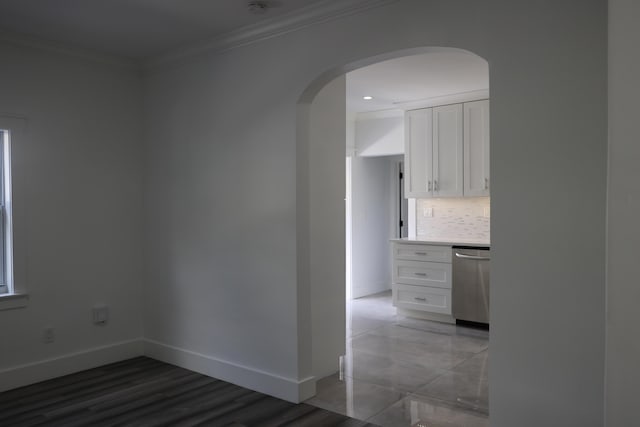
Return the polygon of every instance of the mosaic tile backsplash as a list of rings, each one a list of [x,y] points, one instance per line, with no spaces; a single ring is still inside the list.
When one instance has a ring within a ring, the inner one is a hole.
[[[490,240],[490,197],[477,197],[476,198],[420,199],[416,200],[416,214],[417,238],[422,240],[435,239],[455,239]]]

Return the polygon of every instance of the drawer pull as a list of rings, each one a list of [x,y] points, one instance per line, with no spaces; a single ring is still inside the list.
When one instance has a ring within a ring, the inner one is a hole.
[[[428,254],[425,252],[415,252],[415,255],[425,256]]]
[[[418,272],[413,273],[417,276],[426,277],[427,275],[426,273]]]
[[[414,297],[414,300],[426,302],[427,301],[426,298],[422,297]]]

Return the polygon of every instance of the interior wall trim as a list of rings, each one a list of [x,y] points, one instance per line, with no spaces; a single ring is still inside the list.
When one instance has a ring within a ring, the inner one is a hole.
[[[167,65],[201,55],[216,53],[229,50],[302,29],[313,25],[389,4],[394,3],[400,0],[342,0],[338,2],[331,0],[320,0],[311,5],[298,10],[231,31],[218,37],[196,44],[192,43],[172,50],[149,59],[145,64],[147,69],[152,70],[163,65]]]
[[[472,91],[457,93],[430,98],[399,102],[394,103],[394,106],[399,109],[406,111],[416,109],[434,107],[481,100],[490,99],[490,89],[481,89]]]
[[[31,363],[15,366],[0,370],[0,392],[55,378],[93,368],[143,355],[144,348],[142,339],[133,339],[93,348]]]
[[[294,403],[298,403],[315,395],[315,377],[310,377],[300,380],[284,377],[271,373],[244,366],[203,354],[184,349],[149,339],[144,339],[144,354],[148,357],[171,364],[253,390],[283,399]]]
[[[321,0],[309,6],[252,24],[199,43],[190,43],[145,60],[139,60],[122,56],[109,54],[94,50],[9,31],[0,31],[0,41],[9,43],[81,58],[105,64],[135,69],[141,71],[145,69],[149,71],[203,55],[222,52],[306,28],[307,27],[389,4],[394,3],[400,0],[342,0],[338,2],[331,0]]]

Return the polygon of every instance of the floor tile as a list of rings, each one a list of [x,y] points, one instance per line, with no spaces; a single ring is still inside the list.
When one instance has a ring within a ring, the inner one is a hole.
[[[347,377],[342,380],[336,374],[319,381],[317,385],[318,392],[316,396],[305,403],[352,417],[363,420],[368,418],[376,414],[385,408],[405,397],[406,394],[392,389],[360,381]]]
[[[422,363],[414,361],[390,358],[386,353],[374,354],[354,350],[353,354],[351,358],[347,357],[347,366],[345,374],[349,377],[362,381],[405,392],[412,392],[425,385],[441,375],[444,371],[427,366]]]
[[[390,321],[373,318],[365,317],[359,317],[353,319],[351,323],[347,329],[347,337],[355,337],[363,334],[364,333],[370,332],[388,325]]]
[[[474,352],[461,350],[449,336],[434,334],[421,342],[408,340],[402,338],[379,335],[374,332],[361,335],[353,339],[351,343],[354,353],[366,353],[385,356],[396,362],[407,362],[433,369],[450,369],[470,358],[475,354]]]
[[[488,349],[488,340],[485,338],[463,334],[459,329],[450,333],[427,331],[399,325],[397,324],[388,324],[370,331],[371,334],[404,340],[423,344],[433,348],[442,349],[446,348],[464,352],[476,353]]]
[[[489,427],[489,421],[487,416],[479,413],[470,412],[458,407],[433,399],[413,395],[406,397],[368,420],[368,421],[383,427],[414,427],[418,426],[431,427]]]
[[[485,350],[475,355],[469,359],[452,369],[453,371],[472,376],[475,375],[481,376],[488,379],[489,357],[489,351]]]
[[[487,415],[489,410],[488,391],[488,353],[484,352],[458,366],[451,371],[446,372],[442,375],[416,391],[416,395],[434,398],[471,410],[480,412]]]
[[[415,392],[415,394],[420,396],[440,399],[449,403],[462,407],[471,411],[475,411],[487,415],[489,410],[488,403],[488,383],[484,380],[476,380],[462,374],[450,372],[444,374]]]
[[[383,426],[416,426],[421,419],[428,427],[488,427],[488,356],[489,330],[410,318],[396,314],[391,302],[391,293],[387,292],[350,301],[348,312],[347,349],[344,376],[347,381],[340,381],[336,375],[320,380],[317,385],[317,395],[306,403]]]
[[[371,296],[354,300],[348,305],[347,316],[347,335],[353,337],[396,322],[396,316],[395,309],[391,303],[391,294],[387,292]]]

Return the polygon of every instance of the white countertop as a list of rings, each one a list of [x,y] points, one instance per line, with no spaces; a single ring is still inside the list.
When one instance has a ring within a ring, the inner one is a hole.
[[[394,239],[390,241],[397,242],[416,244],[432,244],[436,245],[457,246],[483,246],[490,247],[490,242],[487,240],[470,239],[452,238],[425,239],[408,238]]]

